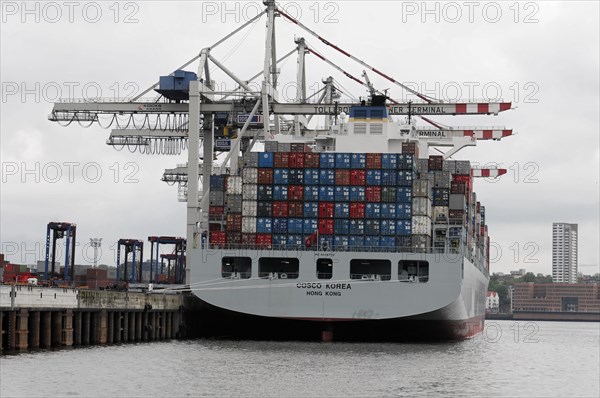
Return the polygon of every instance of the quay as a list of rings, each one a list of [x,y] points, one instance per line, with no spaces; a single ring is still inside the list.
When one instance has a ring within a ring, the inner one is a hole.
[[[149,292],[113,291],[47,287],[14,285],[0,285],[0,299],[1,351],[21,351],[30,349],[70,347],[157,341],[186,338],[186,329],[184,315],[185,294],[158,290]]]

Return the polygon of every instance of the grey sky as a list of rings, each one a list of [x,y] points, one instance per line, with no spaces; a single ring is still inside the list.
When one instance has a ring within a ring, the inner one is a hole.
[[[502,254],[491,270],[504,272],[520,268],[542,273],[551,273],[551,224],[556,221],[578,223],[580,271],[598,273],[599,213],[599,13],[598,2],[428,2],[425,10],[422,2],[363,1],[314,2],[281,2],[288,12],[332,42],[397,79],[438,97],[454,97],[458,86],[462,98],[500,96],[518,109],[496,116],[435,119],[451,125],[508,126],[519,134],[501,142],[481,142],[478,147],[464,150],[455,157],[481,163],[496,162],[509,169],[509,174],[495,183],[477,180],[475,188],[486,209],[491,238]],[[141,91],[244,22],[263,4],[231,1],[224,10],[223,2],[84,2],[79,2],[71,10],[63,3],[27,2],[27,13],[20,2],[3,1],[2,6],[1,45],[1,146],[2,176],[1,199],[1,249],[16,263],[32,263],[41,256],[48,221],[70,221],[78,224],[78,263],[91,263],[92,250],[83,250],[90,237],[103,237],[102,263],[114,264],[114,253],[109,246],[119,238],[145,239],[150,235],[185,235],[185,205],[177,202],[177,190],[159,181],[164,169],[186,161],[186,156],[149,156],[115,150],[105,144],[109,131],[100,128],[62,127],[47,120],[59,87],[62,97],[96,96],[98,86],[104,98],[129,94],[131,81]],[[213,51],[213,55],[241,77],[247,78],[263,68],[264,18],[254,25],[244,40],[244,31]],[[293,36],[305,36],[310,45],[357,77],[363,69],[281,18],[277,19],[277,52],[282,55],[294,48]],[[307,80],[311,86],[330,74],[357,97],[366,95],[364,89],[309,55]],[[401,99],[405,94],[395,85],[371,73],[370,78],[379,90],[389,88],[392,96]],[[294,56],[282,65],[281,85],[295,81]],[[234,85],[221,74],[214,74],[216,81]]]

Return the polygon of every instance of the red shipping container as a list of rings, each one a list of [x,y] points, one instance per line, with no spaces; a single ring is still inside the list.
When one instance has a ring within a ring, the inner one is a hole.
[[[341,169],[337,169],[336,171],[335,169],[335,185],[341,186],[345,186],[350,185],[350,170]]]
[[[350,203],[350,218],[354,219],[358,219],[366,217],[365,216],[365,209],[366,205],[363,203],[352,202],[354,203]]]
[[[471,181],[472,177],[468,175],[460,175],[454,174],[453,177],[453,182],[456,182],[467,183]]]
[[[288,199],[291,200],[303,200],[304,188],[302,185],[291,185],[289,186],[288,187]]]
[[[254,246],[256,243],[256,234],[252,233],[243,233],[241,238],[242,238],[241,244],[242,243],[243,245]]]
[[[292,202],[288,202],[288,213],[289,217],[298,218],[302,218],[304,209],[303,208],[303,202],[299,202],[296,201]]]
[[[318,214],[319,218],[324,219],[332,219],[334,218],[334,214],[335,204],[332,202],[321,202],[319,203]]]
[[[241,232],[242,224],[242,215],[238,214],[229,214],[227,215],[226,224],[226,231],[229,232]]]
[[[319,168],[320,166],[320,154],[318,153],[305,153],[304,164],[305,168]]]
[[[210,243],[214,245],[224,245],[226,242],[226,232],[220,231],[210,232]]]
[[[274,155],[274,167],[277,168],[288,168],[289,166],[289,153],[287,152],[276,152]]]
[[[334,220],[332,219],[320,219],[318,222],[318,233],[322,235],[330,235],[334,234]]]
[[[366,170],[351,170],[350,173],[350,185],[357,186],[365,186],[366,184]]]
[[[272,234],[256,234],[256,245],[264,247],[270,247],[272,244]]]
[[[430,155],[428,161],[428,168],[430,171],[441,170],[443,169],[443,156],[435,155]]]
[[[273,214],[273,217],[287,217],[288,215],[288,202],[282,201],[275,201],[277,202],[273,202],[273,206],[272,210]]]
[[[366,202],[374,202],[376,203],[381,202],[381,187],[377,186],[371,186],[366,188],[365,196]]]
[[[419,157],[419,150],[418,146],[416,142],[403,142],[402,145],[402,154],[411,154],[415,155],[415,159]]]
[[[210,206],[209,209],[209,219],[212,220],[219,221],[223,218],[224,212],[224,207],[222,206]]]
[[[382,158],[381,153],[367,153],[366,156],[366,168],[369,169],[381,169],[382,167]]]
[[[261,168],[259,169],[258,170],[258,184],[262,184],[267,185],[273,184],[273,177],[274,173],[273,169]]]
[[[305,166],[304,155],[306,155],[302,152],[293,152],[289,153],[289,168],[304,168]]]
[[[209,223],[209,231],[213,232],[214,231],[221,231],[221,224],[219,223]]]

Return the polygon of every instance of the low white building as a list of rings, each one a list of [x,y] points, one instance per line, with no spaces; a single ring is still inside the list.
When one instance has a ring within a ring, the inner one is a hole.
[[[494,313],[498,313],[499,311],[499,297],[497,292],[489,291],[488,291],[486,295],[486,312]]]

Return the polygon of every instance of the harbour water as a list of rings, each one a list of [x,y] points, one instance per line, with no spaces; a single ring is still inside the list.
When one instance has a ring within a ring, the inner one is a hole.
[[[487,321],[484,333],[471,340],[455,343],[419,344],[366,344],[200,340],[99,347],[2,355],[0,359],[0,397],[94,397],[99,396],[122,397],[247,396],[251,397],[440,396],[557,396],[600,397],[600,323]]]

